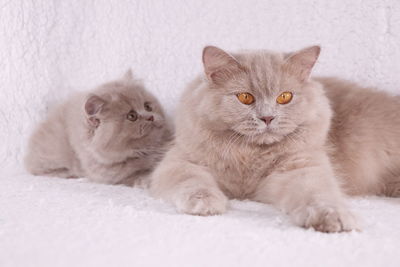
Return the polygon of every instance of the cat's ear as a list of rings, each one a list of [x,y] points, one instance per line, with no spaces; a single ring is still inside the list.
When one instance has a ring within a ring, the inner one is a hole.
[[[321,50],[320,46],[312,46],[303,49],[299,51],[289,54],[283,67],[290,73],[295,76],[301,81],[306,81],[309,77],[311,73],[312,69],[316,62],[319,56]]]
[[[122,78],[124,80],[129,81],[133,80],[133,73],[131,68],[129,68],[125,73]]]
[[[106,101],[96,95],[90,95],[87,99],[84,107],[85,111],[88,116],[87,121],[89,125],[95,128],[99,127],[100,121],[95,115],[98,114],[103,107],[105,105]]]
[[[106,101],[100,97],[96,95],[90,95],[87,99],[84,107],[85,109],[86,114],[90,116],[93,116],[99,113],[99,112],[103,107],[105,105]]]
[[[236,73],[241,70],[240,63],[231,55],[221,49],[214,46],[208,46],[203,49],[202,62],[203,60],[204,70],[208,80],[218,85],[220,85],[224,82],[232,77]]]

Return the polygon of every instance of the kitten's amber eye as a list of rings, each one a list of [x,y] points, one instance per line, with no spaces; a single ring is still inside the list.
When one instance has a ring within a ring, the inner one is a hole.
[[[255,100],[253,95],[249,93],[241,93],[237,94],[237,97],[240,102],[244,104],[248,105],[252,104]]]
[[[133,110],[131,110],[127,115],[127,119],[131,121],[136,121],[138,117],[137,113]]]
[[[290,92],[284,92],[282,93],[278,96],[276,100],[278,104],[285,104],[289,103],[292,99],[293,98],[293,94]]]
[[[149,112],[153,111],[152,110],[152,108],[149,102],[145,102],[144,105],[145,110]]]

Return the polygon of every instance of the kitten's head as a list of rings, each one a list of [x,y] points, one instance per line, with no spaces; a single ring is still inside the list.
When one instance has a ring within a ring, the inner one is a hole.
[[[318,98],[325,100],[318,85],[308,80],[310,73],[320,53],[320,47],[316,46],[306,48],[297,52],[286,54],[271,53],[266,51],[248,52],[232,55],[216,47],[208,46],[203,50],[203,61],[207,82],[203,89],[205,91],[199,101],[198,109],[210,127],[220,130],[229,130],[245,137],[248,142],[254,142],[260,144],[266,144],[279,141],[318,114]]]
[[[87,97],[84,108],[87,125],[92,136],[91,144],[96,151],[103,154],[112,156],[113,152],[117,154],[122,158],[127,157],[133,152],[142,149],[150,148],[159,143],[166,130],[165,116],[161,106],[157,99],[144,88],[144,86],[132,77],[132,72],[129,70],[122,79],[104,84]]]

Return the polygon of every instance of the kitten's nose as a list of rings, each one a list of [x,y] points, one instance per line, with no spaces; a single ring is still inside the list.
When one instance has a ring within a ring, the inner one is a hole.
[[[272,121],[274,118],[273,116],[264,116],[266,117],[262,117],[259,119],[265,122],[265,124],[269,125]]]
[[[153,115],[150,116],[145,119],[149,121],[154,121],[154,119]]]

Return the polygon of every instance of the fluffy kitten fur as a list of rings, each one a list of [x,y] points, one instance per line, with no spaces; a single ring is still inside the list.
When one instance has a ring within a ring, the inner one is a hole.
[[[162,157],[170,132],[162,108],[156,98],[151,94],[137,81],[133,79],[130,69],[122,79],[107,83],[97,88],[90,93],[82,93],[71,98],[51,112],[45,121],[41,123],[31,137],[25,162],[27,168],[32,174],[65,177],[79,177],[86,176],[90,179],[97,182],[114,184],[119,183],[134,184],[141,181]],[[131,120],[127,120],[130,115]]]
[[[231,55],[216,47],[206,47],[203,52],[204,75],[192,82],[182,96],[176,119],[176,139],[174,145],[152,174],[151,191],[154,195],[172,202],[180,212],[198,215],[211,215],[225,212],[228,198],[248,199],[273,204],[289,214],[295,223],[306,228],[311,227],[324,232],[337,232],[358,229],[357,222],[346,206],[345,194],[378,194],[399,195],[400,153],[400,117],[396,115],[400,103],[399,98],[331,78],[309,79],[310,73],[320,53],[320,47],[314,46],[292,53],[285,54],[262,51],[240,53]],[[293,99],[289,104],[281,105],[276,102],[277,96],[285,91],[293,92]],[[252,93],[256,101],[250,105],[241,104],[236,95],[244,92]],[[273,115],[273,120],[268,124],[261,119]]]

